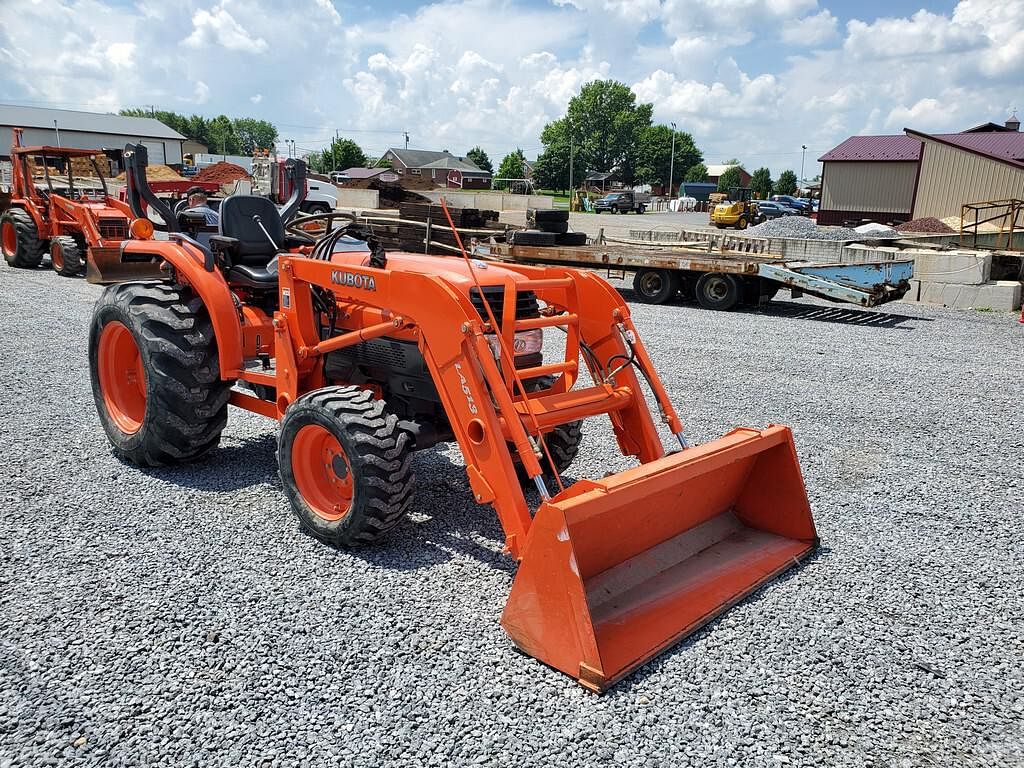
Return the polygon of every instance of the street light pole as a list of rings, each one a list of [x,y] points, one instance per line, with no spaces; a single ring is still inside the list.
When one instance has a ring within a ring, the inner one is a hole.
[[[338,165],[337,152],[337,146],[339,139],[339,129],[336,129],[335,141],[332,145],[332,163],[334,171],[339,171]]]
[[[676,127],[676,123],[671,121],[672,136],[671,151],[670,166],[670,170],[668,182],[668,196],[673,197],[674,158],[674,154]]]
[[[802,145],[801,173],[800,181],[801,189],[803,189],[804,185],[804,175],[805,155],[807,147],[806,145]]]
[[[570,162],[569,175],[569,182],[570,204],[571,205],[572,196],[574,188],[573,157],[573,144],[571,128],[570,126],[569,137]]]

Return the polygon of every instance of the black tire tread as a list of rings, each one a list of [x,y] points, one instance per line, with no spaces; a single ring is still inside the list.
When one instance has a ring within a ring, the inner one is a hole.
[[[114,444],[115,453],[136,464],[144,466],[163,466],[197,459],[217,445],[227,420],[227,406],[232,383],[221,379],[214,331],[202,299],[166,284],[156,283],[121,283],[107,288],[97,302],[90,341],[94,396],[106,431]],[[100,326],[97,318],[107,307],[113,307],[113,314],[132,330],[143,354],[147,384],[147,407],[140,439],[128,447],[115,438],[121,433],[106,414],[96,370]]]
[[[38,230],[34,221],[27,211],[19,208],[10,208],[4,213],[2,218],[10,220],[14,225],[17,235],[17,247],[15,253],[9,256],[5,254],[8,262],[12,267],[30,269],[39,267],[47,250],[47,242],[39,238]]]
[[[56,243],[61,249],[64,264],[62,269],[58,270],[54,267],[55,271],[62,276],[74,276],[80,273],[84,265],[85,251],[80,248],[78,240],[72,236],[62,235],[51,238],[51,251]]]
[[[399,425],[398,417],[387,410],[385,402],[375,398],[372,392],[352,386],[332,386],[317,390],[297,399],[286,411],[281,430],[282,442],[290,431],[290,421],[301,418],[312,409],[327,414],[339,424],[358,449],[358,455],[347,455],[357,487],[352,509],[335,531],[329,534],[311,527],[303,515],[304,507],[285,458],[291,454],[282,446],[279,451],[282,482],[302,527],[316,538],[334,546],[355,547],[374,543],[399,523],[414,500],[415,476],[412,470],[413,450],[413,437]]]

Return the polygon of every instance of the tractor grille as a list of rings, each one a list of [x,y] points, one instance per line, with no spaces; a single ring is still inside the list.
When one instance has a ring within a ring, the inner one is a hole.
[[[128,220],[120,217],[100,217],[98,220],[98,228],[101,238],[106,239],[111,239],[126,240],[129,236]]]
[[[482,319],[486,322],[488,318],[484,302],[485,298],[499,324],[502,323],[504,299],[504,286],[482,286],[483,295],[480,294],[480,290],[475,286],[470,289],[470,297],[473,304]],[[539,304],[535,293],[531,291],[518,291],[516,295],[516,319],[534,318],[539,316]]]
[[[385,339],[366,341],[351,347],[352,352],[346,356],[356,361],[360,364],[375,367],[403,370],[408,367],[406,349],[408,345]]]

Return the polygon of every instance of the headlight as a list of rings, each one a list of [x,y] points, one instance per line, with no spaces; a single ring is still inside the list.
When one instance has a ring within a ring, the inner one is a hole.
[[[513,356],[520,356],[541,353],[543,344],[543,329],[535,329],[527,331],[515,333],[513,341]],[[498,339],[495,334],[486,334],[487,340],[495,357],[500,359],[500,349]]]

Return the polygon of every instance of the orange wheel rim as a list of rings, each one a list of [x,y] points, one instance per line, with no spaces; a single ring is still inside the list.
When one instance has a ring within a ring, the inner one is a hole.
[[[61,246],[57,243],[53,243],[51,246],[51,259],[54,269],[58,270],[62,270],[64,266],[64,261]]]
[[[104,326],[99,340],[98,365],[100,387],[107,412],[118,428],[126,434],[133,434],[141,428],[146,408],[146,386],[144,370],[138,346],[130,330],[122,322],[112,321]]]
[[[335,521],[343,518],[351,511],[354,488],[350,463],[337,438],[328,430],[320,425],[310,424],[301,428],[296,435],[292,445],[291,466],[297,489],[305,502],[316,515],[326,520]]]
[[[0,237],[3,250],[6,255],[11,255],[16,251],[17,245],[17,235],[13,223],[9,221],[5,221],[2,225],[2,233],[0,233]]]

